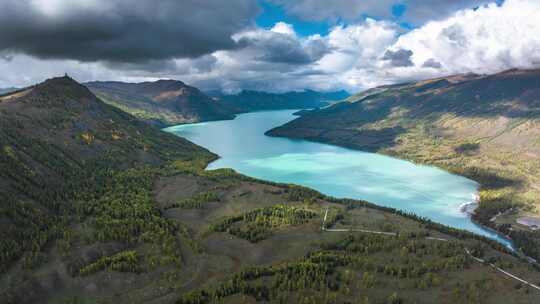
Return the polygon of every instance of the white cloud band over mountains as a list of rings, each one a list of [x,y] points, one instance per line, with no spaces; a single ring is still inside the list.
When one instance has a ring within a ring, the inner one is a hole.
[[[231,26],[220,27],[235,13],[228,10],[207,25],[185,19],[181,25],[154,24],[151,36],[144,31],[137,34],[121,32],[125,26],[142,22],[147,15],[136,9],[139,17],[110,16],[111,28],[95,29],[84,37],[71,37],[69,28],[59,29],[49,23],[57,16],[77,16],[75,7],[63,12],[63,6],[68,0],[48,0],[57,7],[40,6],[35,4],[46,0],[27,0],[19,2],[33,5],[31,14],[38,14],[42,19],[34,19],[35,25],[48,25],[43,29],[51,39],[50,44],[38,46],[0,30],[0,87],[29,85],[46,77],[67,72],[79,80],[115,80],[140,81],[161,78],[176,78],[205,89],[222,89],[228,91],[251,89],[274,91],[300,90],[305,88],[328,90],[345,88],[353,92],[378,85],[458,73],[491,73],[510,68],[540,68],[540,0],[507,0],[500,5],[483,1],[469,1],[471,5],[481,6],[437,14],[428,12],[430,7],[419,5],[405,14],[420,26],[412,30],[401,27],[397,20],[364,18],[343,24],[339,22],[325,35],[302,36],[296,33],[293,25],[281,22],[269,29],[258,28],[252,20],[258,10],[243,1],[233,1],[244,18]],[[318,1],[299,0],[283,7],[298,15],[317,5]],[[364,8],[365,12],[375,14],[378,9],[386,9],[397,1],[380,1],[388,4]],[[214,18],[211,0],[203,7],[191,7],[195,10],[207,10],[207,18]],[[452,5],[441,6],[441,11],[464,7],[466,1],[457,1]],[[337,4],[331,15],[319,17],[349,19],[341,13]],[[12,24],[36,39],[29,25]],[[91,47],[111,46],[97,54],[91,52]],[[88,5],[105,2],[101,0],[84,0],[79,3]],[[73,39],[73,49],[64,46],[62,39]],[[177,22],[165,12],[163,22]],[[183,9],[187,9],[187,4],[202,5],[197,1],[185,1]],[[135,49],[135,42],[149,44]],[[0,12],[0,28],[6,21]],[[153,11],[153,18],[160,17],[159,12]],[[170,9],[182,9],[175,6],[172,0]],[[159,47],[170,48],[166,50],[152,50]],[[167,38],[175,40],[159,44]],[[114,0],[112,5],[126,1]],[[64,25],[71,25],[69,17]],[[402,1],[410,5],[413,0]],[[120,50],[126,50],[123,58]],[[93,39],[90,44],[84,39]],[[76,27],[71,34],[78,33]],[[87,44],[89,49],[81,50]],[[91,24],[91,16],[86,19]]]

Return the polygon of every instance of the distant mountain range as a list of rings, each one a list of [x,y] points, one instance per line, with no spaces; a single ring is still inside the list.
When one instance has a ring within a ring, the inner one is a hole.
[[[162,127],[179,124],[206,121],[231,119],[238,113],[264,110],[316,108],[328,105],[328,101],[340,100],[350,96],[345,91],[326,93],[312,91],[296,92],[277,94],[252,91],[244,91],[236,95],[223,95],[213,92],[213,98],[193,87],[176,80],[159,80],[155,82],[132,83],[116,82],[90,82],[85,84],[91,91],[104,101],[152,124]]]
[[[540,70],[522,70],[514,69],[491,75],[466,74],[396,85],[378,87],[350,97],[346,100],[324,109],[303,112],[301,117],[282,126],[269,131],[269,135],[314,140],[364,150],[384,153],[419,162],[435,165],[469,177],[476,180],[482,185],[480,206],[474,216],[477,221],[510,235],[527,254],[540,260],[540,232],[532,232],[516,224],[515,217],[521,215],[540,214],[540,110]]]
[[[3,94],[9,93],[15,91],[19,89],[16,88],[0,88],[0,95]]]
[[[195,87],[189,86],[180,81],[174,80],[159,80],[155,82],[132,83],[116,82],[90,82],[85,84],[89,89],[105,102],[117,107],[146,121],[159,126],[166,126],[178,124],[205,121],[231,119],[234,117],[230,110],[221,106],[214,100]]]
[[[239,113],[246,112],[266,110],[291,109],[305,109],[318,108],[326,106],[333,102],[342,100],[350,96],[346,91],[324,92],[320,92],[308,90],[297,92],[273,93],[245,90],[237,94],[231,95],[226,95],[214,92],[212,95],[222,101],[229,107],[231,107],[233,112]]]

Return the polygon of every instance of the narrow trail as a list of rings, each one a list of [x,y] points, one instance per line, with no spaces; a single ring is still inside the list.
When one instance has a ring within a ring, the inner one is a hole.
[[[540,286],[536,285],[502,269],[491,263],[488,264],[486,261],[473,255],[468,248],[464,247],[465,252],[469,256],[475,261],[484,265],[488,265],[497,271],[510,278],[516,280],[537,290],[540,290]],[[330,229],[326,228],[326,222],[328,214],[328,208],[327,208],[323,219],[322,226],[322,232],[358,232],[374,234],[394,236],[398,235],[397,233],[389,232],[378,231],[359,229]],[[451,240],[448,239],[433,237],[427,237],[424,239],[430,240],[447,242]]]
[[[324,229],[324,231],[331,232],[361,232],[366,233],[377,234],[393,236],[397,236],[397,233],[389,232],[376,231],[360,229]]]
[[[485,260],[479,258],[474,256],[469,250],[468,248],[464,248],[465,252],[472,258],[476,261],[482,264],[488,265],[494,269],[500,272],[508,277],[512,278],[535,289],[540,290],[540,287],[532,283],[518,277],[502,269],[491,263],[487,264]]]

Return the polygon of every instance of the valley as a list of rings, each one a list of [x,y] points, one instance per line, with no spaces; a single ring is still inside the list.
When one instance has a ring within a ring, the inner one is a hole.
[[[473,181],[430,167],[423,166],[377,154],[361,152],[329,145],[312,142],[265,136],[266,131],[294,119],[293,111],[270,111],[244,114],[239,115],[233,120],[183,125],[168,128],[164,130],[185,138],[218,154],[220,158],[209,165],[208,169],[231,168],[243,174],[265,180],[297,184],[315,189],[327,195],[340,198],[348,198],[365,200],[379,205],[398,209],[404,212],[409,212],[455,228],[468,230],[497,240],[507,246],[511,247],[510,241],[472,222],[469,216],[460,210],[465,203],[473,202],[479,186]]]
[[[229,108],[236,113],[242,113],[260,111],[294,109],[307,109],[318,108],[327,106],[331,103],[342,100],[350,96],[346,91],[324,92],[320,92],[309,90],[298,92],[272,93],[253,91],[247,91],[245,90],[233,95],[228,95],[221,93],[214,94],[217,99],[224,106]]]
[[[540,0],[368,0],[158,0],[0,0],[0,304],[501,304],[540,304],[540,37]]]
[[[220,105],[211,98],[196,88],[187,85],[180,81],[172,80],[161,80],[154,82],[133,83],[117,82],[93,82],[84,84],[105,102],[156,126],[161,127],[183,123],[228,119],[234,118],[233,113],[228,109]]]
[[[66,77],[49,80],[1,101],[2,124],[2,208],[0,213],[2,257],[0,281],[1,303],[134,303],[204,303],[217,302],[234,303],[298,301],[305,299],[317,303],[359,300],[369,304],[390,301],[428,303],[445,293],[449,303],[457,301],[532,303],[540,295],[529,287],[476,262],[463,249],[470,249],[475,257],[485,259],[529,281],[539,283],[540,275],[530,264],[514,256],[498,243],[461,230],[452,229],[401,211],[357,200],[331,198],[304,187],[262,181],[241,175],[229,169],[203,170],[217,156],[185,140],[158,130],[102,102],[72,79]],[[327,209],[326,227],[333,230],[342,227],[397,233],[393,235],[374,235],[359,233],[324,233],[320,228]],[[449,242],[434,242],[425,237],[444,238]]]
[[[221,92],[211,92],[207,94],[194,87],[187,85],[180,81],[174,80],[159,80],[154,82],[132,83],[107,81],[100,81],[85,83],[87,87],[103,101],[133,115],[138,118],[161,128],[181,124],[232,119],[240,113],[269,110],[314,108],[327,106],[331,102],[337,101],[349,97],[348,93],[343,91],[323,93],[309,90],[301,92],[269,93],[254,91],[243,91],[234,95],[228,95]]]

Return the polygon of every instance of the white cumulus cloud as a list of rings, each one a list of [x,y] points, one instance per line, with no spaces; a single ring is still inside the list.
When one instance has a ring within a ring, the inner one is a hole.
[[[540,66],[540,1],[532,0],[508,0],[500,6],[493,4],[483,6],[475,10],[462,10],[445,20],[429,23],[400,37],[391,49],[403,48],[413,51],[412,59],[416,66],[420,67],[427,62],[438,62],[442,67],[442,71],[446,73],[474,72],[479,73],[491,73],[510,68],[528,68]]]

